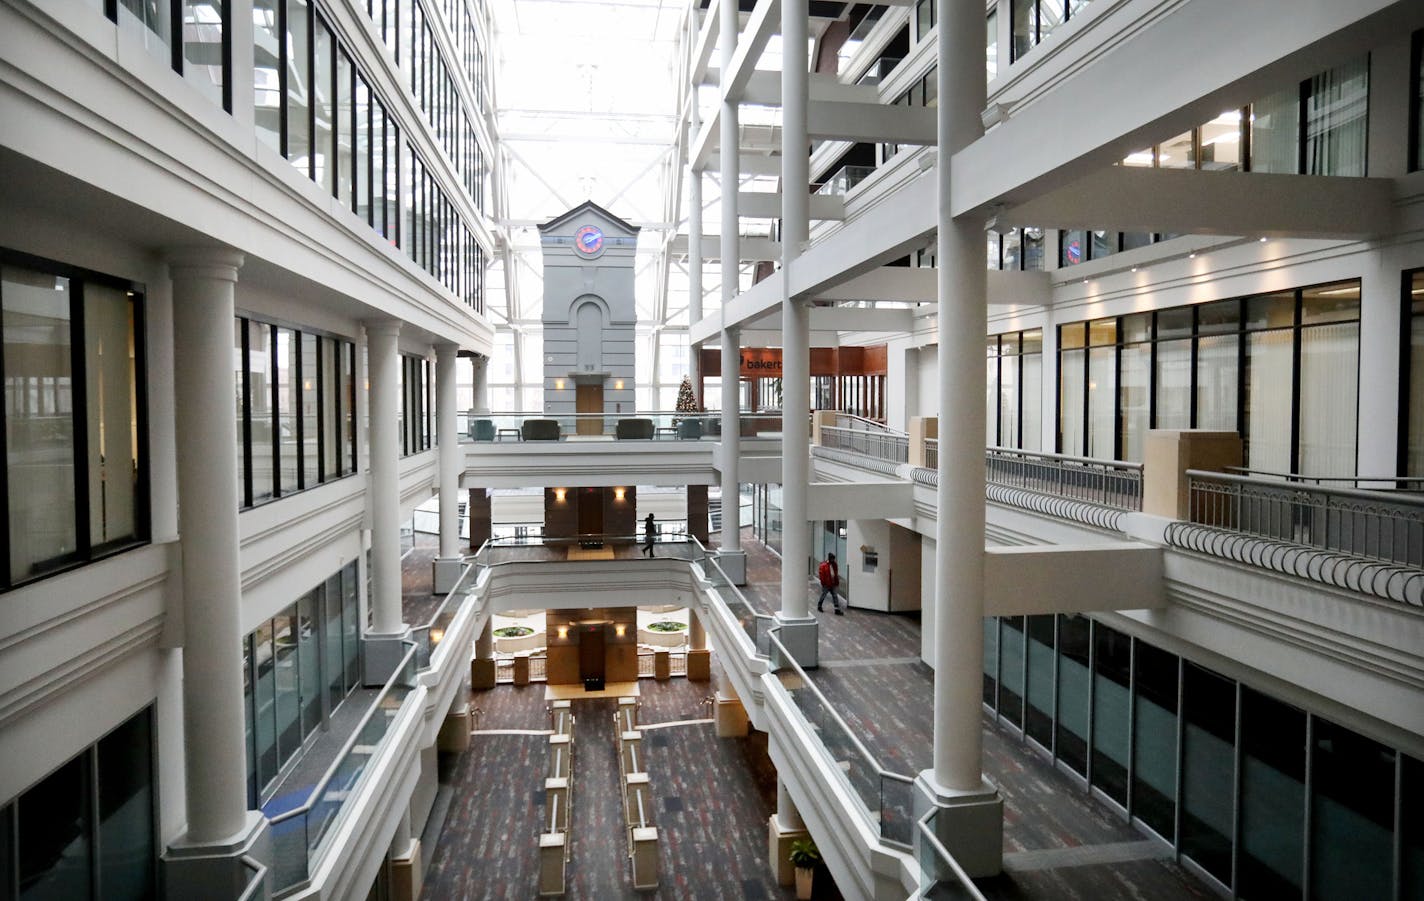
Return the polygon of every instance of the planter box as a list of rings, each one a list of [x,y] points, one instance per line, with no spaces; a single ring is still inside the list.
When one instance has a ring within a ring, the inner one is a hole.
[[[655,632],[639,628],[638,633],[638,641],[643,644],[659,647],[673,648],[682,646],[687,643],[688,633],[686,629],[676,632]]]
[[[545,648],[547,643],[547,633],[537,631],[529,635],[517,637],[495,637],[494,642],[495,650],[500,653],[513,654],[533,650]]]

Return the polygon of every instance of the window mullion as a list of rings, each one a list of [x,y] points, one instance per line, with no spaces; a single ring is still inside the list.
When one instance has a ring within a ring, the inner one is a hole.
[[[78,559],[87,560],[92,554],[89,471],[88,387],[85,361],[84,294],[82,279],[70,279],[70,350],[71,358],[70,397],[73,432],[73,467],[75,518],[75,546]]]

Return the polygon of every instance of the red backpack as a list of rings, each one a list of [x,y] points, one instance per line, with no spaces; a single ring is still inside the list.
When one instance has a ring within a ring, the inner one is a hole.
[[[822,561],[818,569],[818,578],[821,584],[826,587],[833,587],[833,581],[834,577],[830,565],[828,561]]]

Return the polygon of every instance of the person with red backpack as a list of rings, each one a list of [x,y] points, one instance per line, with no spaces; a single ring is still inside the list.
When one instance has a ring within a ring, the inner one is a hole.
[[[817,603],[817,611],[823,611],[823,604],[828,594],[832,601],[835,615],[844,615],[836,589],[840,583],[835,553],[827,553],[827,559],[818,566],[818,577],[822,590]]]

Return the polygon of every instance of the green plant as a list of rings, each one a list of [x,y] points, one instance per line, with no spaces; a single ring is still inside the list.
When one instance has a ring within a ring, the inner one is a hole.
[[[493,631],[494,636],[502,638],[514,638],[527,636],[533,634],[534,630],[530,627],[517,625],[498,628]]]
[[[815,842],[810,838],[796,840],[792,842],[789,853],[789,860],[796,868],[811,868],[821,861],[821,856]]]
[[[675,621],[657,621],[649,624],[648,630],[654,632],[668,633],[684,631],[687,628],[686,624]]]

